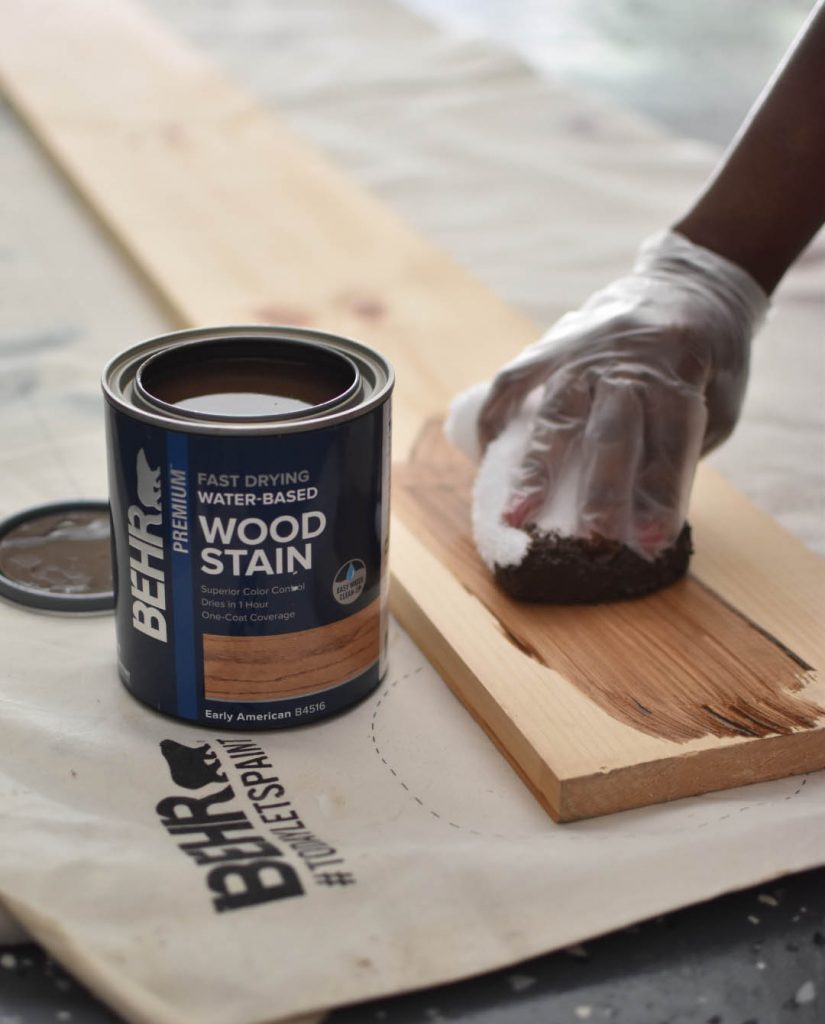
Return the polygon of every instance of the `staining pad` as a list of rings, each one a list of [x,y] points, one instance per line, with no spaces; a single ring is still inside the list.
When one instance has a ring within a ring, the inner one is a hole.
[[[43,610],[62,612],[98,612],[112,609],[114,605],[110,544],[110,522],[108,504],[101,501],[82,501],[78,500],[48,504],[27,509],[0,522],[0,595],[16,603]]]
[[[625,545],[604,538],[584,539],[545,533],[529,527],[530,544],[522,563],[507,566],[495,565],[494,572],[497,583],[511,595],[523,600],[553,603],[593,603],[639,597],[673,583],[686,573],[692,551],[690,528],[686,523],[675,543],[650,561],[645,559]]]
[[[532,525],[514,529],[505,521],[504,512],[510,491],[513,468],[522,462],[528,441],[535,398],[527,401],[482,454],[477,441],[477,418],[490,386],[485,382],[466,391],[454,400],[445,429],[448,438],[478,463],[472,498],[473,539],[479,554],[501,588],[513,597],[527,601],[561,604],[598,603],[640,597],[670,585],[686,575],[692,551],[690,526],[685,523],[673,544],[649,560],[621,541],[598,537],[581,537],[577,531],[579,516],[578,499],[579,483],[575,458],[568,459]]]

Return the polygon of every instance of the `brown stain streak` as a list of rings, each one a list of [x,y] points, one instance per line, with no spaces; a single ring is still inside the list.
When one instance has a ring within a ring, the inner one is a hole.
[[[728,729],[734,732],[744,735],[754,737],[760,734],[748,727],[724,715],[707,705],[703,705],[701,708]]]
[[[364,300],[355,304],[352,309],[358,316],[366,320],[371,321],[379,320],[386,315],[386,309],[383,304],[377,301]]]
[[[765,735],[771,732],[774,728],[774,724],[759,717],[755,712],[754,708],[747,709],[739,707],[737,709],[742,716],[746,718],[755,726],[760,730],[760,735]]]
[[[680,742],[712,735],[753,737],[783,734],[816,726],[825,710],[801,694],[813,671],[802,659],[692,576],[656,594],[628,602],[590,606],[549,606],[517,602],[498,589],[476,552],[470,531],[470,498],[474,469],[470,461],[448,444],[438,423],[431,423],[422,432],[409,463],[394,467],[394,500],[397,511],[469,591],[494,615],[507,638],[525,655],[562,674],[612,716],[650,735]]]
[[[253,322],[277,325],[285,325],[306,326],[312,324],[313,320],[312,314],[300,308],[273,304],[255,308],[251,312]]]
[[[179,147],[184,145],[187,141],[187,135],[186,128],[180,123],[170,122],[159,127],[163,139],[173,147]]]
[[[384,319],[387,315],[388,311],[384,302],[370,294],[352,291],[343,293],[337,297],[336,304],[342,307],[367,323],[373,323]]]

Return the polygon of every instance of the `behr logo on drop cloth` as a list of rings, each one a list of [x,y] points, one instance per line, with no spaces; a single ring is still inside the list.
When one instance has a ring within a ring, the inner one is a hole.
[[[132,625],[136,630],[163,643],[167,643],[166,598],[162,525],[160,468],[152,469],[141,447],[136,457],[136,491],[139,504],[130,505],[127,513],[130,556],[130,577],[132,601]]]
[[[200,791],[198,795],[180,794],[166,797],[158,802],[156,810],[162,825],[184,853],[206,871],[205,880],[216,913],[242,909],[285,898],[302,895],[305,891],[296,871],[285,860],[281,849],[259,834],[257,826],[238,805],[236,792],[214,747],[206,742],[191,748],[170,738],[160,741],[160,749],[176,786],[189,792]],[[240,774],[240,781],[250,796],[262,799],[285,792],[277,778],[265,776],[262,758],[245,758],[237,766],[248,766]]]
[[[349,604],[353,602],[360,596],[364,589],[366,581],[366,567],[364,562],[359,559],[351,559],[338,570],[332,584],[332,593],[337,602],[341,604]]]

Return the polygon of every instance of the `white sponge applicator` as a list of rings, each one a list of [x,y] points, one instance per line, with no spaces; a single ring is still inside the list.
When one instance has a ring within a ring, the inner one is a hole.
[[[650,561],[625,545],[603,537],[576,536],[577,517],[579,442],[571,442],[552,485],[527,529],[517,529],[504,522],[503,515],[529,443],[532,421],[542,394],[541,387],[532,392],[496,438],[481,455],[476,423],[490,386],[484,382],[458,395],[452,404],[444,428],[449,439],[479,463],[472,496],[472,532],[477,551],[503,590],[519,599],[569,604],[639,597],[674,582],[686,573],[692,549],[689,527],[685,524],[675,544]]]
[[[481,557],[491,571],[497,566],[512,566],[522,562],[530,545],[530,537],[525,531],[511,527],[503,522],[502,516],[509,493],[512,469],[519,464],[527,443],[529,414],[524,406],[521,412],[509,422],[505,429],[488,447],[481,459],[473,490],[472,523],[474,541]],[[477,462],[481,454],[477,431],[478,415],[489,390],[490,382],[482,382],[459,394],[451,404],[445,424],[445,432],[450,440]]]

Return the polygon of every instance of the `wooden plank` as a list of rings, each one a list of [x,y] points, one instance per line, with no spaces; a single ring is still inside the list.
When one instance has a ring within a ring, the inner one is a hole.
[[[259,322],[299,324],[354,336],[382,350],[395,366],[398,381],[394,421],[396,451],[407,450],[423,418],[443,411],[455,389],[486,375],[535,336],[535,327],[498,299],[398,217],[283,126],[139,6],[124,0],[74,0],[66,5],[47,0],[4,0],[0,52],[0,77],[8,95],[39,140],[164,300],[181,326]]]
[[[355,335],[382,350],[396,365],[395,453],[403,456],[428,416],[441,412],[455,390],[492,372],[537,333],[534,326],[510,309],[254,103],[138,7],[123,0],[6,0],[0,67],[10,97],[46,147],[183,324],[255,321],[299,323]],[[552,650],[531,657],[524,635],[528,617],[502,612],[487,590],[485,601],[459,579],[473,553],[464,540],[462,563],[438,544],[434,513],[402,497],[393,530],[393,598],[396,612],[544,802],[561,820],[821,766],[825,749],[820,725],[762,737],[724,736],[707,735],[671,738],[651,734],[625,707],[625,717],[605,709],[605,697],[582,688],[581,653],[599,647],[606,621],[588,611],[563,610]],[[609,613],[612,633],[630,632],[658,672],[694,685],[684,657],[657,659],[640,637],[666,635],[670,644],[722,644],[727,681],[790,695],[796,708],[823,702],[822,683],[789,659],[778,645],[784,645],[809,667],[823,668],[822,563],[705,466],[701,469],[691,515],[696,537],[695,584]],[[681,616],[690,613],[693,633],[680,633]],[[711,668],[705,663],[700,686],[713,684]],[[747,620],[779,642],[765,641]],[[595,671],[592,652],[584,678]]]
[[[405,585],[405,601],[426,605],[429,623],[407,608],[408,628],[425,643],[435,623],[455,651],[478,644],[480,636],[492,631],[507,642],[495,654],[486,650],[474,675],[442,653],[445,676],[557,820],[570,820],[825,766],[825,690],[803,658],[713,593],[693,575],[659,594],[635,601],[587,607],[557,607],[520,603],[498,590],[477,554],[470,535],[470,493],[474,472],[472,464],[446,441],[437,422],[426,428],[410,462],[395,468],[394,493],[396,516],[405,527],[394,541],[395,569],[405,583],[424,574],[428,597]],[[454,631],[448,632],[448,608],[460,613]],[[461,584],[458,592],[448,593],[445,575]],[[422,567],[421,545],[436,564]],[[480,674],[485,686],[482,698],[477,678]]]

